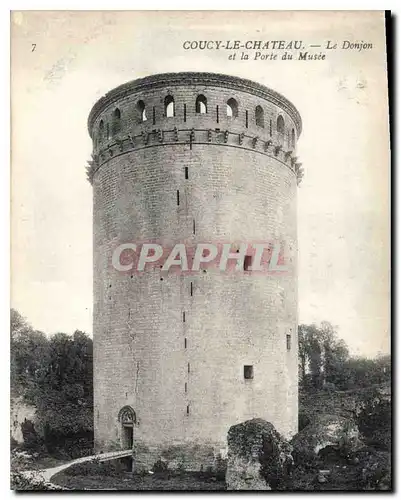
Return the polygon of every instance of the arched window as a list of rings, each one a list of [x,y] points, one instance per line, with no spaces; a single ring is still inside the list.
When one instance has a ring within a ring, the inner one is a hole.
[[[234,98],[230,98],[227,102],[227,117],[229,117],[236,118],[238,115],[238,106],[237,102]]]
[[[294,148],[295,148],[295,133],[294,129],[292,129],[291,134],[291,147]]]
[[[171,96],[166,96],[164,102],[165,113],[165,117],[174,117],[175,115],[175,111],[174,98]]]
[[[207,100],[205,96],[203,95],[198,95],[198,96],[196,100],[196,113],[202,114],[206,114],[207,112]]]
[[[98,139],[99,142],[103,141],[104,137],[104,124],[103,120],[100,120],[99,126]]]
[[[114,110],[113,117],[113,135],[117,134],[121,129],[121,112],[118,107]]]
[[[256,125],[260,127],[264,127],[264,112],[263,108],[259,105],[255,108],[255,119]]]
[[[124,425],[132,425],[137,422],[136,421],[136,415],[134,410],[129,406],[124,406],[119,412],[118,416],[118,420]]]
[[[141,123],[147,120],[146,113],[146,108],[145,104],[143,100],[139,100],[137,104],[137,108],[139,113]]]
[[[277,119],[277,132],[280,134],[284,135],[284,131],[285,127],[284,120],[282,116],[283,115],[279,115]]]

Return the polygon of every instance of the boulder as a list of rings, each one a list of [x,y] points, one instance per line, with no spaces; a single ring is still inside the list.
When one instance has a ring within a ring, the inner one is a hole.
[[[316,416],[311,423],[294,436],[291,442],[293,449],[293,455],[297,464],[302,463],[324,452],[325,449],[329,449],[345,457],[350,453],[358,449],[361,445],[358,428],[353,419],[342,417],[338,415],[328,415],[322,414]]]
[[[272,424],[262,419],[253,419],[231,427],[228,433],[228,455],[226,477],[227,490],[267,490],[284,489],[293,461],[291,454],[291,448],[287,441],[278,433]]]

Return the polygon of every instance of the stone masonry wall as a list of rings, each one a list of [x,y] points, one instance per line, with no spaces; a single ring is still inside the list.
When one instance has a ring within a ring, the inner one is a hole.
[[[275,124],[279,113],[284,116],[287,130],[297,129],[291,117],[276,105],[248,93],[197,85],[170,88],[167,80],[165,89],[134,91],[98,113],[94,121],[95,132],[101,119],[112,122],[112,111],[117,105],[121,114],[120,131],[113,138],[100,140],[94,131],[96,167],[91,174],[94,192],[94,353],[95,439],[98,450],[119,448],[122,435],[117,413],[125,404],[134,408],[137,418],[134,430],[134,443],[151,456],[161,456],[173,448],[192,451],[181,455],[195,457],[194,446],[199,452],[195,467],[205,464],[226,447],[227,430],[234,424],[257,417],[270,421],[285,436],[297,431],[297,261],[296,202],[297,176],[293,167],[294,149],[289,156],[291,136],[284,134],[284,142],[269,126],[270,118]],[[177,242],[204,243],[272,241],[277,239],[286,243],[285,261],[290,271],[280,275],[267,275],[249,272],[223,273],[212,267],[201,273],[189,274],[166,273],[157,268],[141,274],[117,272],[111,265],[112,252],[119,243],[157,241],[171,247]],[[169,93],[174,96],[176,113],[173,118],[162,117],[164,97]],[[195,114],[195,99],[200,92],[206,96],[208,112],[203,115]],[[238,101],[238,118],[227,118],[225,104],[231,96]],[[260,102],[265,110],[264,129],[254,123],[253,110]],[[139,122],[135,106],[140,98],[146,103],[148,121]],[[244,365],[254,365],[254,379],[244,380]],[[248,128],[243,121],[246,108],[248,112]],[[278,151],[273,148],[281,142],[284,146]],[[291,346],[288,350],[287,335],[291,335]],[[219,124],[216,120],[217,105],[219,109]],[[177,205],[177,189],[181,200]],[[160,140],[159,128],[164,131]]]

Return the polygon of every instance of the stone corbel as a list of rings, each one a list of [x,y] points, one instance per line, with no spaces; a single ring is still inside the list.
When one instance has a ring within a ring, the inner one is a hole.
[[[193,127],[190,132],[190,141],[193,142],[195,141],[195,130]]]
[[[227,143],[228,142],[229,132],[228,130],[224,132],[224,143]]]
[[[94,161],[89,160],[88,162],[87,160],[86,172],[87,178],[90,183],[93,184],[93,180],[95,169],[96,171],[95,165],[96,165]]]
[[[174,127],[173,131],[174,135],[174,141],[177,142],[178,142],[178,131],[177,127]]]
[[[113,156],[113,151],[111,147],[109,145],[108,148],[108,152],[110,157]]]
[[[278,155],[282,149],[282,145],[277,145],[276,147],[275,145],[274,152],[275,156],[279,156]]]
[[[116,142],[119,148],[120,152],[123,152],[123,141],[119,139],[116,139]]]
[[[209,143],[212,142],[212,130],[210,129],[208,129],[207,134],[207,139]]]
[[[286,152],[285,153],[285,161],[287,161],[291,156],[293,152],[292,151],[288,151]]]
[[[267,140],[265,143],[264,148],[265,153],[272,144],[272,141],[271,140]]]
[[[246,134],[242,133],[239,135],[239,144],[242,145],[243,143],[243,142],[245,135]]]
[[[141,135],[142,137],[143,142],[146,146],[148,144],[149,140],[149,133],[145,133],[145,131],[142,131]]]
[[[133,137],[131,134],[128,134],[128,138],[132,147],[136,146],[135,145]]]
[[[304,170],[301,168],[300,167],[296,173],[296,178],[298,187],[299,186],[301,182],[304,175]]]
[[[163,131],[160,129],[158,129],[157,134],[159,143],[162,143],[163,141]]]
[[[258,137],[254,137],[252,141],[252,147],[255,148],[256,148],[257,143],[259,138]]]

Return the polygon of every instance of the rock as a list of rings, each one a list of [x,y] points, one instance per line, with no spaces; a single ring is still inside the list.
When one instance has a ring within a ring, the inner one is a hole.
[[[361,445],[358,428],[354,421],[337,415],[327,415],[323,414],[315,417],[313,421],[301,431],[292,439],[291,443],[293,447],[293,455],[297,463],[302,463],[320,454],[324,449],[333,450],[344,456],[358,449]]]
[[[327,479],[326,478],[323,474],[319,474],[317,480],[319,483],[324,484],[322,483],[327,483]]]
[[[267,490],[284,489],[290,474],[293,461],[291,453],[291,447],[285,439],[277,432],[272,424],[262,419],[253,419],[231,427],[228,433],[228,455],[226,477],[227,490]]]

